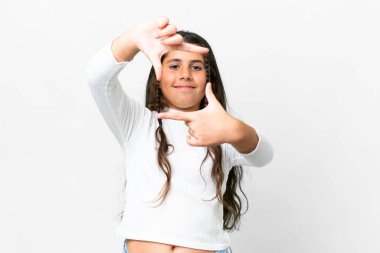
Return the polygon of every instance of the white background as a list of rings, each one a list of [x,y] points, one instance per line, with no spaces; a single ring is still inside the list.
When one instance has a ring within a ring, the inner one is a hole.
[[[274,160],[264,168],[246,168],[248,180],[244,188],[249,200],[249,210],[242,218],[241,229],[231,234],[233,253],[293,253],[380,252],[379,154],[380,102],[379,70],[380,64],[379,1],[302,0],[232,1],[104,1],[42,0],[28,1],[2,0],[0,7],[0,252],[52,252],[56,253],[71,252],[122,252],[123,239],[116,236],[114,230],[118,224],[117,213],[122,210],[122,156],[117,142],[100,115],[88,88],[84,69],[90,57],[113,37],[136,23],[154,16],[165,15],[180,29],[193,31],[205,37],[213,47],[225,85],[230,106],[249,124],[263,130],[271,141],[275,152]],[[142,53],[120,75],[124,89],[142,103],[150,64]]]

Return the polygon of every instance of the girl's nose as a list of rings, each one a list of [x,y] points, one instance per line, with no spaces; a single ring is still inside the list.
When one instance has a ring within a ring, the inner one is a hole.
[[[187,70],[189,69],[183,68],[180,73],[180,78],[181,80],[185,79],[186,80],[190,80],[192,79],[191,72],[192,71]]]

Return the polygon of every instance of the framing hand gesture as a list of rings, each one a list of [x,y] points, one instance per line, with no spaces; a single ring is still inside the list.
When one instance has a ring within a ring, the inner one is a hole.
[[[134,26],[131,30],[136,47],[143,52],[152,64],[155,70],[157,80],[161,80],[162,68],[160,59],[167,51],[175,50],[188,51],[198,53],[207,53],[209,48],[194,45],[189,43],[185,43],[183,38],[180,34],[176,34],[177,30],[173,24],[169,24],[169,19],[163,16],[150,19],[147,20]]]
[[[236,119],[227,113],[212,92],[211,83],[207,83],[205,94],[209,104],[201,110],[189,112],[176,111],[159,113],[156,117],[163,119],[183,120],[189,128],[189,134],[187,139],[187,143],[192,146],[204,146],[217,145],[231,141],[231,139],[234,135],[234,130],[236,126]]]

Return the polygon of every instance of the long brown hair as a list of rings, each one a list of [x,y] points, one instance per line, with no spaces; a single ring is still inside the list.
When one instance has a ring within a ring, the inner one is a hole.
[[[236,191],[237,185],[247,201],[247,212],[248,208],[248,200],[241,187],[241,182],[243,175],[243,169],[241,165],[233,166],[229,172],[226,184],[226,189],[222,198],[222,184],[225,176],[222,167],[222,150],[221,145],[216,145],[212,146],[208,146],[205,157],[202,162],[201,166],[209,155],[213,161],[213,165],[211,174],[213,182],[216,186],[216,194],[214,198],[217,197],[219,202],[223,204],[223,229],[230,231],[237,229],[240,221],[242,205],[241,200]],[[185,42],[208,48],[209,52],[204,55],[206,74],[206,83],[211,81],[213,94],[226,111],[227,100],[223,84],[212,49],[207,41],[196,33],[185,31],[177,31],[184,39]],[[158,119],[159,125],[155,133],[156,140],[159,144],[157,155],[157,161],[160,168],[166,176],[167,179],[162,192],[157,200],[162,199],[159,205],[164,201],[170,189],[171,173],[171,166],[167,156],[174,150],[174,146],[167,142],[166,136],[162,126],[162,120]],[[145,106],[152,111],[162,112],[168,109],[167,104],[158,83],[153,66],[150,71],[146,87]],[[207,100],[205,95],[200,102],[200,110],[207,106]],[[164,54],[161,58],[162,63],[168,54]],[[121,211],[121,218],[125,212]],[[171,152],[168,151],[170,146]]]

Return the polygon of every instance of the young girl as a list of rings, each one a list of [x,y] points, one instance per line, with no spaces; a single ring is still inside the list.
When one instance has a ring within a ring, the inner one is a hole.
[[[248,125],[229,114],[226,110],[227,102],[223,85],[211,47],[203,38],[196,34],[177,30],[166,17],[158,17],[141,22],[112,40],[90,60],[86,70],[90,88],[96,103],[107,124],[126,154],[126,203],[121,222],[116,231],[117,235],[124,238],[124,253],[226,253],[231,251],[228,231],[235,229],[240,219],[241,202],[236,190],[242,176],[242,166],[263,167],[273,159],[273,148],[262,132]],[[141,105],[125,93],[118,80],[118,74],[130,62],[139,51],[143,52],[153,65],[147,81],[145,106]]]

